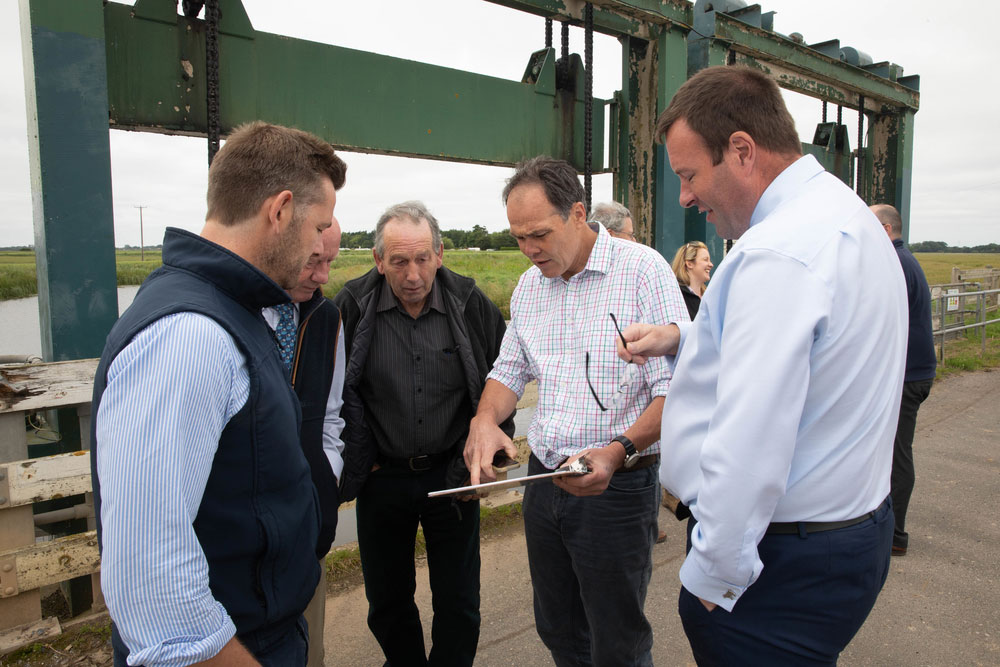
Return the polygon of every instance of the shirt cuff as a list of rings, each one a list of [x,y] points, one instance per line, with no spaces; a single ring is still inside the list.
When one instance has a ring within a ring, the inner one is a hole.
[[[136,651],[130,647],[130,654],[127,661],[129,665],[144,665],[148,667],[156,667],[162,665],[185,665],[205,661],[217,655],[222,649],[236,634],[235,625],[222,605],[216,602],[216,607],[212,624],[219,627],[203,638],[199,639],[188,636],[167,639],[156,645]]]
[[[326,449],[324,453],[325,453],[331,467],[332,471],[338,482],[341,478],[344,467],[344,461],[340,453]]]
[[[518,401],[522,398],[527,382],[527,380],[503,372],[494,367],[487,376],[486,380],[493,380],[502,384],[516,394]]]
[[[740,586],[706,575],[701,568],[696,559],[693,549],[686,558],[680,569],[679,577],[684,588],[694,595],[702,599],[715,604],[731,612],[739,598],[749,586]]]

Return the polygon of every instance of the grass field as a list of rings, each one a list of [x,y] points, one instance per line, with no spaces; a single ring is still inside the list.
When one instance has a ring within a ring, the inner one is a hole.
[[[444,264],[458,273],[474,277],[480,287],[500,309],[509,318],[509,299],[521,273],[530,267],[530,262],[519,251],[476,252],[453,249],[444,253]],[[0,300],[23,298],[37,293],[33,252],[17,251],[0,252]],[[917,253],[916,257],[922,266],[930,284],[950,283],[952,266],[967,269],[989,266],[1000,267],[1000,254]],[[323,291],[329,296],[336,294],[346,281],[364,274],[373,266],[371,251],[343,250],[331,266],[330,281]],[[140,252],[136,250],[117,250],[117,273],[119,285],[139,285],[161,262],[160,251],[147,249],[145,261],[140,260]]]
[[[964,269],[982,268],[989,266],[1000,269],[1000,253],[914,253],[924,272],[930,285],[951,283],[951,271],[954,266]]]

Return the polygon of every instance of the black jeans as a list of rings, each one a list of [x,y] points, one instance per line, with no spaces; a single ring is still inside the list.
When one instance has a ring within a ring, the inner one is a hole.
[[[917,413],[922,402],[928,397],[933,383],[933,379],[920,381],[904,382],[902,392],[897,431],[895,436],[891,477],[891,495],[895,520],[893,539],[893,545],[904,548],[908,547],[908,534],[905,530],[905,519],[908,506],[915,482],[915,474],[912,447]]]
[[[525,533],[533,591],[536,629],[558,667],[579,666],[651,666],[652,631],[643,611],[652,568],[651,555],[656,536],[659,501],[658,466],[652,466],[638,471],[615,473],[603,495],[577,498],[546,481],[526,488],[523,503]],[[546,470],[533,455],[528,468],[532,475]]]
[[[427,499],[427,492],[445,488],[446,463],[422,472],[383,467],[370,475],[357,500],[358,539],[367,598],[369,602],[368,625],[381,647],[389,665],[404,667],[415,665],[472,666],[476,654],[480,625],[479,502],[443,498]],[[414,546],[418,523],[422,526],[426,544],[433,612],[431,652],[427,658],[418,608],[414,602],[415,582]]]

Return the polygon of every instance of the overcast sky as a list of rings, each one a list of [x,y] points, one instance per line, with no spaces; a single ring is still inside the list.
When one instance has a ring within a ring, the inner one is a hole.
[[[764,11],[776,10],[775,29],[782,33],[801,32],[809,44],[836,38],[871,55],[875,61],[890,60],[921,76],[921,109],[916,115],[910,241],[937,240],[960,246],[1000,242],[1000,162],[995,158],[1000,141],[991,128],[1000,114],[1000,91],[992,83],[992,22],[971,19],[930,0],[840,0],[836,2],[761,0]],[[328,2],[324,0],[243,0],[252,24],[259,30],[519,80],[530,53],[544,45],[544,20],[482,0],[367,0],[363,2]],[[339,193],[336,214],[346,232],[371,229],[380,212],[390,204],[413,198],[424,200],[446,228],[469,228],[478,222],[492,231],[506,229],[506,217],[498,196],[510,169],[344,153],[349,169],[347,186]],[[144,205],[145,243],[158,244],[167,225],[200,231],[205,209],[206,145],[203,139],[112,131],[111,138],[116,244],[139,245],[138,205]],[[33,243],[33,231],[28,167],[22,54],[17,2],[0,1],[0,54],[8,65],[0,97],[0,246]],[[615,39],[595,34],[595,97],[607,98],[620,87],[620,47]],[[810,140],[821,113],[819,100],[788,94],[802,139]],[[611,198],[611,175],[594,177],[594,202]],[[571,51],[583,54],[583,31],[571,29]],[[844,111],[853,146],[856,140],[856,114]]]

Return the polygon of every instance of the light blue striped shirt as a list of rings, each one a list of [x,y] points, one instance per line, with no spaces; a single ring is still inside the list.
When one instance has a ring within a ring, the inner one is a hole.
[[[106,386],[96,418],[97,470],[101,484],[102,556],[102,587],[111,616],[130,651],[128,664],[157,665],[186,665],[213,657],[235,635],[236,627],[222,605],[211,595],[207,560],[193,528],[222,431],[249,398],[249,380],[245,359],[230,335],[210,317],[184,311],[158,320],[139,332],[109,365]]]
[[[692,547],[680,571],[681,583],[692,593],[730,611],[764,568],[756,549],[770,522],[852,520],[878,507],[887,496],[904,363],[908,315],[905,283],[893,246],[872,213],[853,192],[807,155],[788,167],[769,186],[756,205],[750,227],[715,271],[693,324],[679,324],[683,337],[671,388],[662,412],[661,483],[689,506],[698,523],[691,537]]]

